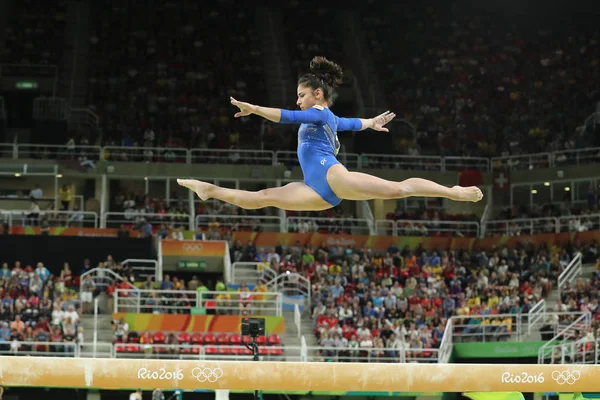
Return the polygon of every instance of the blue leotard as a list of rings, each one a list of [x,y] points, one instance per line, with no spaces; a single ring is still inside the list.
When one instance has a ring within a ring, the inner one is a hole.
[[[359,131],[362,127],[362,122],[356,118],[339,118],[328,109],[320,106],[315,106],[307,110],[299,111],[281,110],[281,118],[280,123],[301,123],[298,133],[298,143],[297,154],[304,177],[304,183],[314,190],[327,202],[333,206],[338,205],[341,201],[328,184],[326,176],[329,168],[334,165],[341,164],[335,157],[339,149],[339,142],[337,138],[337,131]]]

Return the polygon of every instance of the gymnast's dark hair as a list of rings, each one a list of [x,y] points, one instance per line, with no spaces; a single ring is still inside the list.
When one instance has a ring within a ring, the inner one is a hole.
[[[298,85],[302,85],[310,88],[314,90],[322,88],[325,100],[332,105],[333,99],[333,94],[336,87],[341,83],[343,75],[343,70],[339,65],[321,56],[315,56],[310,63],[310,72],[303,75],[298,79]]]

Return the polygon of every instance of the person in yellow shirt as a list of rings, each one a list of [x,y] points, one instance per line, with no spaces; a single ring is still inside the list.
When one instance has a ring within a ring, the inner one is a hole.
[[[258,309],[257,315],[262,315],[266,306],[266,295],[264,295],[268,290],[266,286],[262,280],[253,288],[252,292],[254,292],[253,298]]]
[[[499,299],[496,293],[493,293],[488,299],[488,305],[490,308],[491,309],[497,307],[499,304]]]
[[[471,307],[470,308],[481,305],[481,301],[479,297],[474,295],[472,295],[467,301],[467,306]]]
[[[339,264],[333,264],[329,267],[329,271],[330,275],[337,276],[341,274],[342,268]]]
[[[67,184],[64,184],[59,190],[59,197],[62,205],[61,210],[65,211],[69,211],[69,206],[71,202],[72,198],[71,190]]]

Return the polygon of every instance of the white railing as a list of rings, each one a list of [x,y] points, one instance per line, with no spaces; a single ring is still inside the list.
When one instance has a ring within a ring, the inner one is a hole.
[[[233,292],[229,291],[223,292],[207,291],[203,292],[179,290],[137,290],[133,292],[127,289],[116,289],[114,307],[116,312],[155,313],[189,313],[192,307],[214,310],[219,315],[237,315],[241,314],[254,315],[265,315],[282,316],[282,294],[277,292],[251,292],[247,301],[240,301],[239,292]]]
[[[400,220],[396,221],[388,220],[376,220],[377,235],[408,236],[433,236],[437,235],[456,236],[479,237],[480,233],[480,226],[478,222],[472,221],[441,221],[419,220]]]
[[[548,168],[552,166],[552,153],[536,153],[534,154],[515,155],[502,157],[493,157],[491,160],[491,166],[492,170],[521,170],[525,169],[528,170]]]
[[[582,262],[582,255],[579,251],[576,255],[558,277],[558,291],[560,296],[562,291],[566,285],[571,283],[575,279],[581,275],[583,271]]]
[[[99,161],[100,159],[102,148],[99,146],[77,145],[73,146],[59,145],[29,144],[15,144],[17,147],[16,154],[19,159],[23,158],[42,159],[71,160],[80,162],[82,158],[94,161]]]
[[[271,291],[281,293],[284,297],[281,302],[286,306],[293,307],[296,305],[303,307],[301,312],[305,311],[310,312],[311,298],[311,283],[309,279],[297,273],[291,273],[283,273],[266,283],[266,287]]]
[[[102,215],[100,223],[100,228],[106,228],[108,227],[115,228],[125,224],[126,225],[140,223],[144,220],[153,225],[159,225],[163,224],[166,226],[173,224],[187,228],[189,227],[193,227],[193,217],[188,214],[171,214],[149,213],[140,213],[134,212],[130,213],[118,212],[107,212]]]
[[[529,310],[528,317],[528,327],[527,329],[528,335],[531,335],[533,330],[539,325],[541,325],[545,322],[546,318],[546,302],[542,299],[537,303]]]
[[[361,207],[362,213],[362,215],[367,221],[370,235],[377,235],[376,229],[375,226],[375,219],[368,201],[363,200],[359,202],[359,207]]]
[[[140,278],[144,280],[149,276],[154,277],[154,281],[158,282],[162,282],[162,271],[159,270],[159,264],[157,260],[147,259],[127,259],[123,261],[122,260],[121,264],[123,268],[129,267],[133,270],[135,275]]]
[[[79,348],[78,344],[74,342],[70,343],[66,342],[52,342],[48,341],[44,342],[32,341],[14,341],[10,342],[5,342],[5,347],[0,348],[0,355],[13,356],[25,356],[29,355],[34,356],[65,357],[79,357]]]
[[[438,355],[438,363],[449,363],[450,359],[453,349],[453,336],[452,334],[454,330],[454,323],[451,317],[447,322],[442,340],[440,344]]]
[[[370,235],[369,220],[367,219],[349,218],[330,218],[308,217],[287,217],[285,220],[286,232],[298,232],[302,233],[317,232],[324,230],[330,233],[342,233],[362,235]]]
[[[424,156],[394,155],[374,154],[364,153],[359,156],[359,161],[360,169],[377,169],[418,170],[443,171],[443,161],[442,157],[436,156]]]
[[[510,236],[529,235],[539,233],[558,233],[559,224],[557,218],[551,217],[544,217],[540,218],[523,219],[501,220],[491,220],[486,223],[486,235],[503,235]]]
[[[443,158],[443,171],[457,171],[472,170],[484,172],[488,172],[490,167],[490,159],[486,158],[474,157],[460,157],[448,156]]]
[[[557,232],[574,232],[592,230],[600,230],[600,214],[584,214],[582,215],[577,215],[558,217],[558,223]]]
[[[119,283],[123,282],[127,282],[127,280],[108,268],[94,268],[80,275],[80,292],[84,292],[84,282],[86,277],[90,275],[94,282],[97,289],[106,289],[114,281]]]
[[[248,262],[234,262],[232,265],[232,272],[231,283],[236,284],[246,283],[249,284],[255,284],[262,280],[265,282],[269,282],[277,277],[277,272],[270,268],[266,263]]]
[[[107,146],[102,148],[102,159],[109,161],[136,162],[146,162],[150,163],[154,162],[175,163],[189,163],[189,150],[181,148],[138,147]]]
[[[540,348],[538,355],[538,363],[543,364],[598,364],[598,358],[599,340],[592,340],[582,339],[577,341],[558,344],[546,347],[545,349]]]
[[[98,214],[94,212],[74,211],[42,211],[36,216],[32,215],[30,210],[16,210],[0,210],[0,215],[3,215],[9,226],[39,226],[43,219],[47,221],[50,227],[60,226],[63,227],[81,227],[98,228]]]
[[[225,228],[237,231],[251,231],[256,232],[260,231],[267,232],[280,232],[281,217],[277,216],[241,215],[222,215],[202,214],[196,216],[196,227],[212,227],[210,226]]]
[[[559,166],[568,165],[581,164],[600,163],[600,147],[595,147],[593,148],[587,148],[583,149],[569,150],[561,151],[553,153],[553,160],[555,165]]]
[[[301,335],[301,314],[299,308],[300,307],[296,304],[294,307],[294,323],[296,327],[297,331],[297,335],[300,339]]]
[[[190,153],[192,163],[213,164],[243,164],[266,165],[272,165],[276,164],[274,153],[272,151],[258,150],[228,149],[192,149]]]
[[[583,312],[579,313],[573,313],[569,316],[573,318],[576,314],[580,316],[567,325],[563,323],[556,327],[556,332],[553,338],[540,347],[538,355],[538,363],[542,364],[544,359],[551,358],[552,356],[553,346],[561,343],[561,342],[577,340],[578,339],[577,334],[581,334],[584,329],[588,329],[591,325],[592,320],[590,312]]]
[[[113,161],[164,162],[224,164],[278,165],[299,166],[296,151],[279,151],[275,152],[262,150],[230,149],[197,149],[152,147],[94,146],[74,146],[58,145],[2,143],[0,147],[0,158],[76,159],[80,157],[96,161],[103,159]],[[415,156],[401,155],[341,153],[336,157],[350,169],[395,168],[414,170],[448,171],[475,170],[485,172],[501,169],[516,170],[546,168],[569,164],[600,163],[600,148],[586,148],[547,153],[515,155],[491,158],[465,157]]]
[[[448,332],[452,335],[453,342],[462,341],[460,342],[482,341],[480,342],[498,341],[505,339],[516,341],[520,341],[523,332],[522,325],[522,320],[527,314],[499,314],[495,315],[477,315],[455,316],[451,318],[453,320],[452,327],[452,331]],[[498,322],[498,324],[486,323],[486,321],[491,321]]]

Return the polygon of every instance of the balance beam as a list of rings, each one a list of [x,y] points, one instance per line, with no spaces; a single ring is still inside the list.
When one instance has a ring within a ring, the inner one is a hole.
[[[503,392],[508,391],[531,392],[597,392],[600,387],[600,366],[590,365],[418,364],[377,363],[262,362],[244,361],[210,361],[139,359],[104,359],[0,356],[0,384],[7,387],[47,387],[113,389],[215,389],[289,391],[307,391],[424,392]]]

